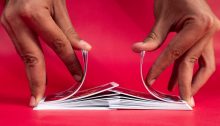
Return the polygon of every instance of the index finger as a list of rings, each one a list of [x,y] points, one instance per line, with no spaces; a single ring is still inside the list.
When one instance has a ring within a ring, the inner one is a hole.
[[[65,34],[63,32],[57,25],[51,16],[48,10],[47,9],[43,9],[36,12],[28,12],[31,14],[23,15],[23,17],[29,20],[33,28],[45,41],[56,53],[64,63],[68,69],[71,74],[72,74],[76,81],[81,81],[82,77],[82,69],[79,61],[75,54],[70,42],[67,38]]]

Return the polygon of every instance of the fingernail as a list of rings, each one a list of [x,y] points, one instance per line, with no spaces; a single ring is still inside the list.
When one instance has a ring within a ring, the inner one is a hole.
[[[79,82],[80,82],[82,78],[81,75],[76,74],[74,75],[73,75],[75,80]]]
[[[132,50],[137,53],[141,53],[142,50],[143,52],[142,46],[143,42],[139,42],[135,43],[132,47]]]
[[[87,44],[89,43],[83,40],[80,40],[80,44],[82,45],[84,49],[88,51],[91,50],[92,46],[91,48],[91,45]]]
[[[154,84],[153,83],[157,80],[155,79],[154,79],[150,81],[149,84],[150,86]]]
[[[36,105],[36,100],[34,96],[31,96],[29,105],[32,107],[35,107]]]
[[[196,106],[195,105],[194,98],[192,96],[190,99],[186,100],[185,101],[192,107]]]
[[[191,97],[191,107],[194,107],[195,106],[195,102],[193,97]]]

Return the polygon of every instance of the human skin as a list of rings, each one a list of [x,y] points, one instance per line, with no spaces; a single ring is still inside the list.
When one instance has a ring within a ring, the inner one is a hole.
[[[152,51],[160,47],[169,32],[177,32],[177,34],[169,44],[169,45],[161,54],[155,62],[148,74],[146,80],[147,84],[152,85],[155,80],[165,68],[174,62],[173,72],[167,89],[171,90],[178,81],[181,98],[185,100],[192,106],[194,106],[194,102],[192,97],[205,83],[215,70],[215,66],[213,44],[213,38],[214,34],[219,28],[218,20],[209,7],[205,0],[155,0],[155,8],[154,6],[156,22],[152,29],[152,31],[144,41],[134,44],[133,49],[135,52],[146,51]],[[26,66],[27,76],[29,80],[31,92],[30,106],[36,106],[43,96],[45,91],[46,77],[45,65],[43,53],[39,43],[38,36],[44,39],[47,44],[54,50],[68,68],[70,72],[77,81],[80,81],[82,76],[82,71],[79,63],[74,53],[74,49],[79,50],[83,49],[90,50],[91,46],[86,42],[81,40],[75,31],[72,25],[67,12],[65,0],[10,0],[6,6],[1,17],[2,24],[8,33],[14,44],[19,55],[20,55]],[[193,71],[194,63],[198,60],[200,68],[194,76]]]
[[[45,91],[46,81],[46,75],[44,55],[39,41],[38,36],[42,38],[46,42],[48,46],[52,48],[64,63],[76,81],[81,81],[82,77],[82,69],[80,64],[73,50],[85,50],[89,51],[92,47],[85,41],[81,40],[75,31],[70,21],[66,7],[66,0],[9,0],[4,9],[3,13],[1,17],[1,22],[11,39],[17,51],[24,63],[26,67],[26,71],[30,86],[31,95],[30,102],[30,106],[36,106],[43,96]]]
[[[169,32],[175,32],[177,33],[174,38],[170,41],[168,45],[162,52],[156,60],[149,71],[145,80],[148,85],[152,85],[161,73],[170,65],[174,63],[173,69],[168,86],[168,90],[172,91],[173,87],[178,83],[179,91],[181,98],[189,103],[189,105],[193,106],[195,105],[193,97],[198,91],[206,82],[215,70],[215,60],[213,44],[213,37],[216,32],[220,29],[220,25],[219,21],[212,11],[209,6],[205,0],[154,0],[154,13],[156,21],[151,31],[144,41],[135,43],[132,48],[134,52],[140,53],[141,51],[145,51],[149,52],[158,49],[162,44],[166,38]],[[193,72],[194,65],[198,60],[199,68],[194,75]]]

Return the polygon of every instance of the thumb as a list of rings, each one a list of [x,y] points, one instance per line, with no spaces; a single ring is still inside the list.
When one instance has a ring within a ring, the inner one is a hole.
[[[159,21],[157,22],[156,22],[151,31],[148,35],[143,42],[138,42],[133,45],[132,48],[133,51],[139,53],[142,51],[152,51],[160,47],[167,36],[168,32],[169,32],[170,26],[166,23],[163,21]]]

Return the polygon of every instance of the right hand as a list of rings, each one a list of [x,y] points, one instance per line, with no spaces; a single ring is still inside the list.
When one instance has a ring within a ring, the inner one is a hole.
[[[220,28],[220,24],[218,19],[213,13],[205,0],[155,0],[154,9],[156,21],[153,27],[151,32],[143,42],[139,42],[133,45],[133,50],[136,52],[147,51],[151,51],[155,50],[160,47],[166,38],[169,32],[177,32],[176,36],[172,39],[167,47],[163,51],[154,63],[151,68],[146,78],[146,84],[152,85],[158,77],[168,66],[174,62],[173,72],[171,76],[170,81],[167,88],[171,91],[176,84],[179,83],[179,92],[182,99],[186,101],[192,106],[194,106],[194,102],[193,97],[198,91],[206,82],[215,70],[215,60],[213,43],[213,39],[214,35]],[[194,64],[198,59],[199,67],[198,71],[194,75],[193,72]]]
[[[73,27],[69,18],[66,6],[66,0],[9,0],[5,8],[1,17],[1,22],[5,29],[9,35],[18,53],[22,59],[26,67],[26,71],[30,86],[31,93],[30,106],[36,106],[43,96],[45,91],[46,77],[45,65],[44,56],[39,41],[38,36],[40,36],[56,53],[59,57],[64,63],[76,81],[81,81],[82,77],[82,69],[80,64],[77,58],[74,53],[74,49],[79,50],[83,49],[88,51],[92,48],[88,43],[80,39]]]

